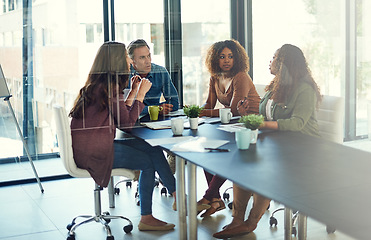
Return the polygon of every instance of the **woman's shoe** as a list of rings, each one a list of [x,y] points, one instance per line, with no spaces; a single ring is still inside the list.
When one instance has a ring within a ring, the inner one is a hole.
[[[199,203],[201,204],[198,203],[197,206],[197,213],[198,211],[197,215],[198,214],[203,211],[208,209],[211,208],[211,205],[207,204],[203,204]]]
[[[210,207],[210,208],[205,211],[201,216],[201,217],[205,217],[210,216],[216,212],[222,210],[226,208],[224,202],[221,200],[217,200],[219,201],[214,201],[209,203]],[[218,203],[219,205],[219,206],[215,208],[213,205],[213,203]]]
[[[213,237],[220,239],[225,239],[240,236],[247,234],[253,231],[251,230],[249,230],[247,226],[243,224],[236,227],[231,228],[227,228],[221,231],[214,234],[213,233]]]
[[[165,231],[172,230],[175,226],[174,224],[166,223],[166,225],[158,226],[154,226],[150,225],[140,222],[139,221],[138,227],[139,231]]]

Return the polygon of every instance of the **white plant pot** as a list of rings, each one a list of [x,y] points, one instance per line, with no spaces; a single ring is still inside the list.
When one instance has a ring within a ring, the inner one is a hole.
[[[253,144],[256,144],[258,136],[258,131],[260,130],[256,129],[255,130],[251,130],[251,142],[249,143]]]
[[[196,118],[189,118],[190,129],[198,129],[198,117]]]

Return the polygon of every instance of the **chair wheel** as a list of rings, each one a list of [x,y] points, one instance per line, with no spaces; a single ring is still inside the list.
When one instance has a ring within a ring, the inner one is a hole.
[[[333,233],[336,231],[336,228],[331,226],[326,226],[326,230],[328,234]]]
[[[232,202],[228,203],[229,210],[230,209],[234,208],[233,207],[233,202]]]
[[[297,232],[296,228],[294,225],[292,228],[292,236],[293,234],[296,238]]]
[[[105,239],[110,240],[114,240],[114,236],[107,236],[107,238]]]
[[[119,195],[120,193],[120,188],[114,188],[114,194]]]
[[[140,201],[138,199],[137,204],[137,206],[140,206]]]
[[[167,191],[167,190],[164,186],[161,190],[161,197],[163,193],[166,197]]]
[[[124,232],[126,233],[130,233],[133,229],[133,225],[131,224],[129,225],[127,225],[123,227]]]
[[[132,182],[130,181],[131,182],[126,182],[126,187],[130,187],[131,189],[132,185]]]
[[[224,193],[223,196],[224,201],[229,201],[230,195],[229,193]]]
[[[270,220],[269,220],[271,228],[274,224],[274,227],[276,227],[278,223],[277,219],[274,217],[270,217]]]
[[[67,240],[75,240],[75,235],[69,235],[67,238]]]

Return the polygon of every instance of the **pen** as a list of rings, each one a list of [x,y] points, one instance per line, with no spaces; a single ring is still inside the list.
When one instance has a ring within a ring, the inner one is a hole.
[[[205,148],[205,150],[209,150],[209,152],[214,152],[212,151],[221,152],[229,152],[230,150],[229,149],[215,148]]]

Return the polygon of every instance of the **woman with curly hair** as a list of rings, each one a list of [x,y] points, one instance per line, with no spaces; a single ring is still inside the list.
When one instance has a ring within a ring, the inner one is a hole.
[[[288,44],[284,44],[281,48],[276,51],[270,63],[270,72],[275,76],[271,82],[266,88],[266,93],[260,103],[259,112],[266,118],[260,129],[273,129],[281,131],[296,131],[313,136],[319,137],[319,132],[316,117],[316,110],[321,100],[321,95],[318,87],[312,76],[303,53],[298,47]],[[246,234],[255,230],[260,219],[269,206],[270,200],[264,197],[242,188],[233,183],[233,220],[229,225],[225,226],[223,230],[212,235],[217,238],[222,239]],[[254,201],[247,220],[245,220],[245,214],[248,203],[251,196],[253,196]],[[246,114],[248,107],[244,103],[240,103],[238,109],[242,115]]]
[[[124,44],[116,42],[106,42],[99,48],[85,84],[81,89],[70,114],[72,118],[71,125],[73,155],[77,166],[87,170],[98,185],[105,188],[109,183],[112,168],[124,168],[136,170],[141,170],[139,181],[139,192],[141,212],[141,218],[137,228],[141,231],[151,230],[156,231],[172,230],[175,225],[159,220],[152,215],[152,201],[153,187],[155,183],[155,171],[159,174],[164,184],[175,199],[175,179],[171,171],[162,151],[159,147],[153,147],[143,140],[135,139],[115,140],[116,128],[123,128],[129,130],[135,123],[144,107],[143,100],[146,94],[151,87],[151,82],[145,78],[131,78],[131,88],[126,100],[122,93],[129,81],[129,58]]]
[[[232,40],[225,40],[213,44],[208,50],[205,63],[207,68],[210,73],[209,92],[206,102],[203,106],[204,110],[201,112],[201,116],[206,116],[215,117],[219,116],[219,109],[214,109],[218,100],[225,108],[230,108],[234,116],[239,114],[236,106],[240,100],[243,100],[248,108],[246,113],[258,113],[259,109],[259,104],[260,98],[256,90],[251,78],[248,74],[249,68],[249,60],[246,51],[239,42]],[[208,183],[208,187],[202,199],[198,201],[197,209],[199,213],[206,210],[200,217],[209,216],[220,210],[225,209],[225,205],[220,196],[219,189],[225,181],[225,179],[204,171]]]

